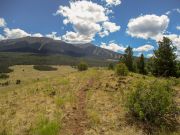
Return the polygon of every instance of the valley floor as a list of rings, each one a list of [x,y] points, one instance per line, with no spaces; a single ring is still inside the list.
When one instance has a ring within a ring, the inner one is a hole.
[[[130,73],[130,75],[126,77],[118,77],[113,73],[115,72],[104,68],[91,68],[86,71],[80,72],[75,69],[68,66],[53,66],[58,69],[55,71],[38,71],[32,68],[34,66],[13,66],[14,71],[9,74],[9,79],[1,79],[0,83],[9,82],[8,86],[0,86],[0,135],[144,135],[146,134],[141,125],[134,124],[128,121],[127,110],[125,107],[126,97],[127,93],[132,90],[138,81],[147,82],[151,80],[155,80],[156,78],[149,76],[143,76],[138,74]],[[179,106],[180,104],[180,80],[172,78],[170,81],[178,83],[173,87],[177,90],[176,100]],[[161,134],[169,134],[176,135],[180,134],[180,130],[173,133],[158,133]],[[18,79],[20,80],[20,84],[16,84]],[[163,81],[166,79],[158,78]]]

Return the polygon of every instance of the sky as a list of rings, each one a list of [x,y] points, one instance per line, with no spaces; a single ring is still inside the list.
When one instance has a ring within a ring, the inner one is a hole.
[[[158,48],[157,42],[162,40],[163,36],[165,36],[171,39],[177,48],[176,54],[177,53],[179,59],[180,57],[180,0],[69,0],[71,1],[65,0],[0,0],[0,40],[13,39],[29,36],[36,37],[48,37],[57,40],[62,40],[68,43],[79,44],[92,43],[97,46],[117,52],[123,53],[127,46],[132,46],[135,55],[138,56],[142,53],[147,57],[151,57],[153,54],[153,50]]]

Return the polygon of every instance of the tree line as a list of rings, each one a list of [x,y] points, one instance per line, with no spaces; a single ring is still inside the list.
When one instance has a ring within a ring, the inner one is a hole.
[[[129,46],[126,48],[124,56],[120,59],[120,62],[125,63],[129,71],[134,72],[136,72],[142,74],[148,74],[148,73],[152,74],[156,76],[161,76],[168,77],[170,76],[175,77],[179,77],[180,73],[180,64],[177,60],[176,47],[175,47],[170,39],[166,37],[163,37],[163,40],[158,42],[159,47],[158,48],[157,50],[154,50],[154,54],[151,58],[147,59],[143,57],[145,56],[142,54],[141,55],[139,58],[134,58],[133,53],[133,48],[132,48]]]

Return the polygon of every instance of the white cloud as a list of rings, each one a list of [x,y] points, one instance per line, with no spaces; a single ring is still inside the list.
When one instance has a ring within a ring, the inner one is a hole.
[[[153,54],[147,54],[147,58],[149,58],[153,56]]]
[[[101,31],[101,27],[100,24],[92,23],[91,23],[84,21],[85,22],[80,22],[76,24],[74,24],[74,28],[76,32],[82,35],[87,35],[85,36],[93,35],[98,32]]]
[[[108,18],[105,14],[105,8],[100,5],[97,4],[90,1],[83,0],[81,1],[70,2],[70,6],[60,6],[56,13],[57,14],[62,15],[68,19],[69,23],[73,23],[73,24],[78,22],[85,21],[85,20],[89,22],[100,22],[108,20]]]
[[[108,21],[104,22],[103,21],[102,28],[103,26],[103,31],[99,32],[99,36],[102,37],[108,36],[109,34],[120,30],[121,27],[116,25],[116,24],[112,22],[106,22]]]
[[[4,34],[7,39],[13,39],[25,37],[30,36],[32,35],[28,33],[23,30],[19,29],[13,29],[5,28],[4,30]]]
[[[5,39],[5,37],[4,36],[0,34],[0,41]]]
[[[168,11],[164,14],[168,15],[171,14],[171,11]]]
[[[131,19],[130,20],[128,24],[127,33],[133,37],[141,38],[146,39],[150,39],[148,38],[155,39],[160,35],[164,34],[165,33],[169,23],[169,18],[165,15],[159,16],[152,14],[154,15],[146,15]]]
[[[17,28],[16,29],[4,28],[3,32],[4,31],[3,35],[0,34],[0,40],[11,39],[21,38],[29,36],[32,37],[44,37],[44,35],[40,34],[42,33],[37,33],[31,34],[21,29]],[[52,32],[51,34],[47,34],[46,37],[53,38],[51,39],[57,40],[61,40],[61,37],[59,36],[57,36],[57,32]],[[2,18],[0,18],[0,27],[2,27],[6,26],[6,23],[4,19]]]
[[[121,0],[105,0],[107,4],[108,5],[112,6],[115,5],[116,6],[121,4]]]
[[[177,26],[176,29],[179,30],[180,30],[180,26]]]
[[[103,24],[103,28],[108,31],[111,32],[115,32],[119,30],[120,30],[121,27],[116,25],[115,23],[109,22],[104,22]]]
[[[74,32],[70,31],[70,32],[67,31],[65,35],[62,36],[62,40],[63,40],[68,43],[77,44],[77,43],[81,44],[91,42],[93,40],[93,36],[88,36],[84,35]]]
[[[101,32],[99,32],[99,36],[102,37],[108,36],[109,34],[110,33],[106,30],[105,30]]]
[[[141,46],[137,48],[135,48],[132,50],[139,52],[147,52],[154,49],[155,48],[151,45],[148,44]]]
[[[101,33],[100,36],[105,36],[109,35],[108,31],[116,31],[121,26],[116,26],[116,24],[114,23],[109,22],[109,17],[106,15],[112,12],[112,10],[110,10],[107,8],[92,2],[92,1],[83,0],[81,1],[71,1],[69,6],[60,6],[56,13],[56,15],[62,15],[64,18],[63,22],[66,26],[69,22],[70,25],[71,23],[74,31],[67,31],[63,38],[66,42],[75,43],[85,43],[90,42],[93,40],[97,33]],[[110,28],[104,32],[102,30],[103,28],[102,23],[107,21],[107,22],[111,23],[111,26],[113,26],[110,30]]]
[[[33,36],[31,37],[42,37],[44,36],[40,33],[36,33],[31,35]]]
[[[111,9],[107,8],[106,9],[106,14],[108,15],[114,13]]]
[[[6,20],[5,22],[4,18],[0,18],[0,27],[5,27],[6,25]]]
[[[110,42],[109,44],[103,43],[101,43],[100,47],[106,49],[116,52],[120,52],[118,51],[124,52],[124,51],[126,48],[124,46],[116,44],[117,43]]]
[[[57,36],[57,32],[52,32],[51,34],[47,34],[46,37],[51,38],[55,40],[61,40],[61,37],[59,36]]]

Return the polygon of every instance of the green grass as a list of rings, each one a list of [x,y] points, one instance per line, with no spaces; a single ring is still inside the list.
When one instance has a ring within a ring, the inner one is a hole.
[[[76,106],[79,99],[77,96],[79,90],[83,88],[85,89],[86,96],[85,103],[85,111],[87,114],[87,118],[86,122],[88,126],[85,129],[85,135],[98,135],[102,134],[115,135],[147,135],[141,125],[136,123],[136,121],[129,123],[127,115],[128,111],[125,105],[128,93],[136,89],[138,81],[147,84],[158,79],[159,83],[163,83],[168,82],[175,90],[175,99],[178,104],[180,103],[179,95],[180,93],[180,79],[172,78],[156,78],[152,76],[145,76],[133,73],[129,73],[128,76],[118,77],[113,70],[109,70],[106,68],[89,68],[87,71],[81,72],[69,66],[52,66],[58,70],[54,71],[39,71],[34,69],[32,65],[24,66],[24,64],[10,67],[14,72],[8,73],[9,77],[5,80],[0,78],[0,83],[7,81],[11,83],[7,86],[0,86],[0,134],[15,135],[39,135],[43,134],[46,135],[67,134],[71,128],[63,129],[66,127],[64,119],[71,115],[74,109],[74,108],[79,109]],[[179,130],[171,132],[166,132],[161,130],[156,132],[156,134],[175,135],[179,134]],[[22,80],[19,85],[16,84],[16,80]],[[43,117],[39,118],[40,113]],[[90,84],[86,84],[90,81]],[[180,117],[176,116],[180,119]]]
[[[69,84],[69,80],[67,78],[63,78],[59,80],[59,84],[64,85],[68,85]]]
[[[43,116],[38,120],[36,127],[33,129],[32,130],[32,135],[57,135],[61,127],[61,125],[56,121],[51,121],[46,118]]]

